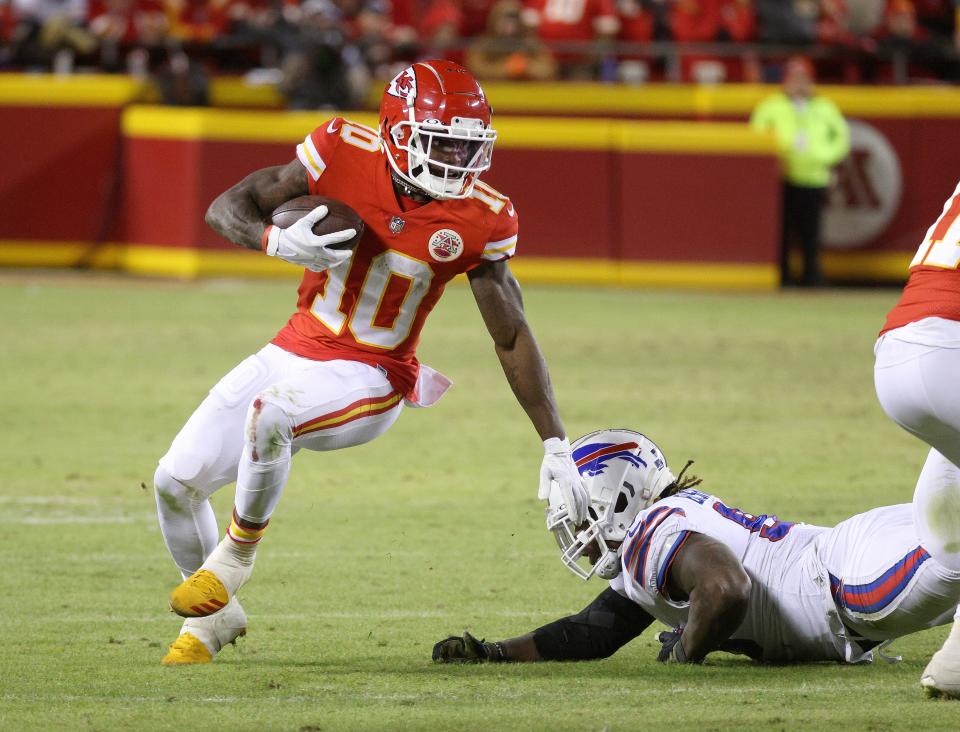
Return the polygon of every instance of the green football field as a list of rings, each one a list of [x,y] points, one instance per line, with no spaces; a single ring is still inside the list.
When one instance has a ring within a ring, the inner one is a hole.
[[[250,616],[249,635],[205,667],[164,668],[158,663],[180,624],[166,609],[166,595],[179,579],[157,529],[150,484],[157,459],[209,387],[232,366],[272,337],[295,305],[293,283],[211,282],[195,285],[126,279],[10,274],[0,277],[2,397],[0,587],[0,730],[469,730],[960,729],[960,704],[924,699],[918,684],[921,669],[947,633],[945,627],[896,642],[904,661],[895,665],[765,667],[721,653],[699,667],[657,665],[653,629],[605,662],[441,668],[429,660],[434,641],[466,629],[487,640],[513,636],[582,607],[603,588],[599,579],[584,584],[562,567],[535,494],[542,446],[513,400],[466,286],[452,286],[425,330],[421,359],[455,379],[455,387],[435,409],[407,411],[388,434],[373,444],[337,453],[300,453],[242,598]],[[676,468],[692,457],[706,488],[747,511],[824,524],[878,505],[909,501],[927,449],[884,417],[872,389],[872,345],[885,313],[899,294],[892,290],[752,295],[530,288],[525,292],[529,316],[550,364],[557,395],[571,436],[611,425],[640,429],[658,442]],[[231,487],[214,497],[220,521],[229,516]]]

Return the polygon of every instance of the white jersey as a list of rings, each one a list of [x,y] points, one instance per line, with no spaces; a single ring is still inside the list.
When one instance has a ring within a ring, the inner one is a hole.
[[[669,627],[686,626],[690,603],[669,598],[667,580],[674,557],[692,532],[701,533],[725,544],[740,561],[753,583],[746,618],[731,637],[754,656],[769,660],[860,660],[861,653],[851,650],[836,619],[828,587],[824,587],[815,564],[814,540],[828,530],[822,527],[784,522],[771,515],[752,515],[725,505],[719,498],[688,488],[651,506],[636,517],[621,550],[622,572],[610,585]]]

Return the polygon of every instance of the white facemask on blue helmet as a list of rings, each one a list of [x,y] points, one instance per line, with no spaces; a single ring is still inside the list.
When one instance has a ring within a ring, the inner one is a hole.
[[[604,579],[612,579],[619,574],[621,567],[619,551],[626,534],[639,512],[650,506],[676,479],[657,445],[640,433],[625,429],[608,429],[591,433],[576,440],[572,445],[572,455],[590,497],[587,522],[576,527],[570,519],[560,491],[554,484],[548,499],[546,518],[547,527],[557,540],[564,565],[584,581],[595,574]],[[594,544],[593,554],[599,551],[599,558],[591,565],[587,551]]]

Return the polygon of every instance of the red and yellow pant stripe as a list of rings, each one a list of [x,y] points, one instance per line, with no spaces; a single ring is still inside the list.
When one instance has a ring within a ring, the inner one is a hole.
[[[315,432],[339,427],[359,419],[373,416],[387,412],[396,406],[403,397],[399,392],[393,392],[385,396],[366,398],[358,400],[338,410],[324,414],[294,427],[293,432],[294,439]]]

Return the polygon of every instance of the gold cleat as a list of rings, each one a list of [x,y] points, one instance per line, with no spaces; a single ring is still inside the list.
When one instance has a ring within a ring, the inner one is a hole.
[[[179,637],[169,647],[169,651],[162,660],[162,664],[167,666],[208,663],[213,660],[214,656],[228,644],[234,644],[238,638],[246,634],[247,618],[238,600],[234,598],[223,610],[208,617],[186,619],[181,628]]]
[[[209,663],[214,659],[205,645],[191,633],[187,632],[180,635],[174,642],[169,645],[168,651],[160,663],[166,666]]]
[[[170,599],[171,610],[182,617],[205,617],[217,612],[226,606],[230,599],[228,592],[222,581],[212,571],[200,569],[185,580],[171,592]]]

